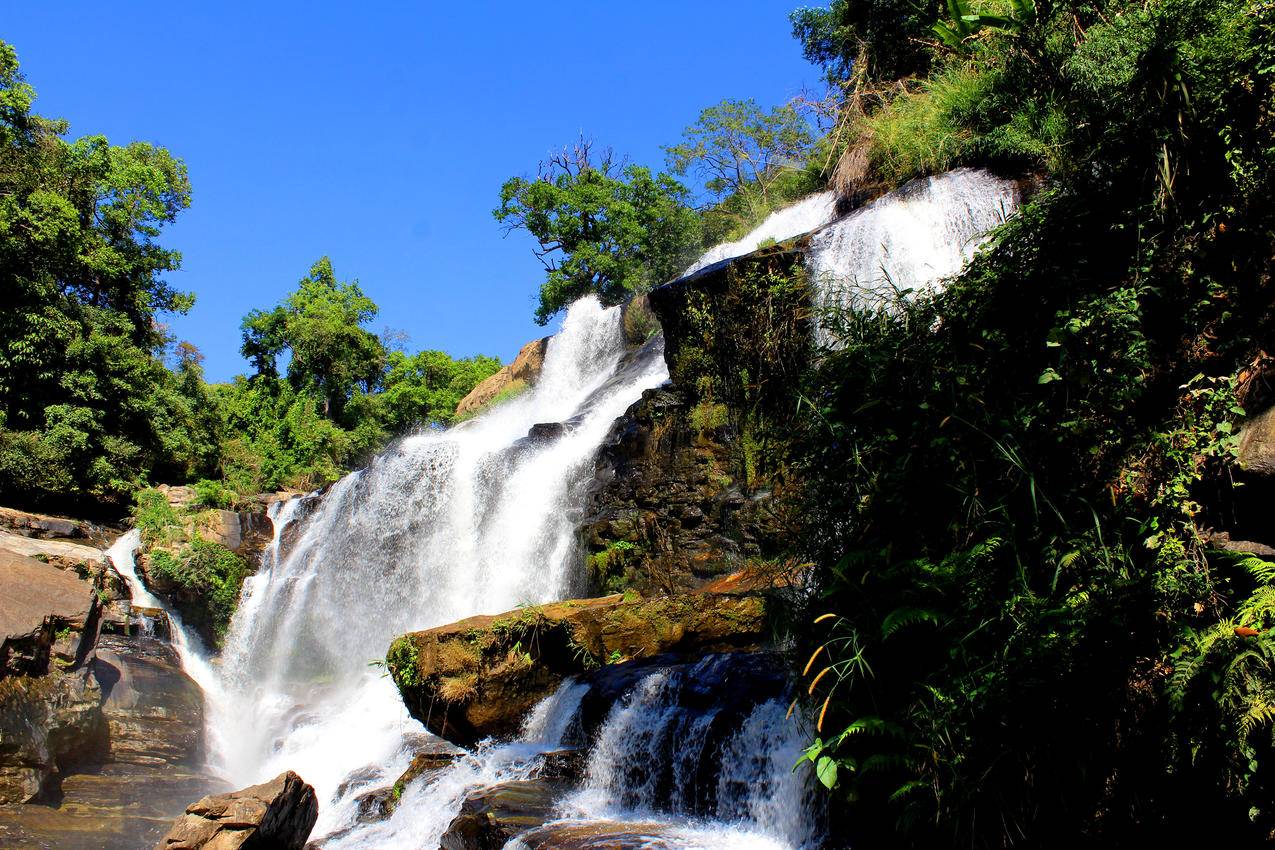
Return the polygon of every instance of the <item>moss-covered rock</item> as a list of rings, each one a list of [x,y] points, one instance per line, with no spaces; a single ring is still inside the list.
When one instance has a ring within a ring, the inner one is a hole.
[[[401,636],[390,647],[386,662],[410,712],[435,733],[463,746],[489,736],[508,736],[517,732],[527,712],[566,678],[611,664],[674,652],[687,654],[758,647],[768,636],[766,598],[756,594],[705,594],[644,599],[619,595],[526,608],[500,615],[474,617],[446,626]]]

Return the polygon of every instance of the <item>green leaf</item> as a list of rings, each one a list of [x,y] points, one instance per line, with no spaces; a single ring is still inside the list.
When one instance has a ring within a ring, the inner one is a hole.
[[[837,780],[838,767],[836,761],[830,757],[821,756],[816,763],[816,775],[818,779],[826,788],[831,789],[836,786]]]
[[[1056,370],[1051,367],[1043,371],[1038,379],[1038,384],[1042,385],[1061,380],[1061,376]]]

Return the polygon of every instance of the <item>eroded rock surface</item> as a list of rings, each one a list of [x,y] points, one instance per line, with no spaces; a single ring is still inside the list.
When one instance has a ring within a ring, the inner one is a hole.
[[[156,850],[302,850],[318,816],[318,803],[314,790],[295,773],[287,771],[269,782],[224,794],[206,796],[188,807],[185,813],[156,846]]]
[[[475,414],[499,395],[509,390],[534,385],[540,374],[548,346],[549,336],[528,343],[522,348],[512,363],[505,366],[475,386],[458,404],[455,412],[458,417],[465,417]]]

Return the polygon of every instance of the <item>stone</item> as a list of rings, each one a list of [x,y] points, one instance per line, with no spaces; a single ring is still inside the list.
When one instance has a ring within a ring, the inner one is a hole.
[[[536,779],[503,782],[479,788],[468,795],[462,804],[460,812],[443,835],[440,842],[442,850],[501,850],[511,838],[530,829],[541,826],[554,817],[555,801],[563,789],[553,783]]]
[[[561,823],[538,827],[520,835],[519,842],[529,850],[672,850],[685,846],[685,841],[664,835],[669,825],[656,822],[620,822],[594,821],[585,823]]]
[[[68,662],[80,663],[91,649],[96,638],[97,616],[100,603],[92,584],[70,572],[22,555],[0,549],[0,677],[9,674],[38,675],[44,673],[55,650]],[[60,648],[55,645],[69,638],[73,642]]]
[[[195,764],[201,760],[204,719],[203,695],[198,685],[182,670],[180,658],[174,648],[166,642],[142,635],[130,636],[102,634],[90,669],[102,692],[102,712],[110,732],[110,760],[119,763],[158,765]]]
[[[1251,474],[1263,476],[1275,476],[1275,407],[1271,407],[1246,420],[1240,429],[1239,438],[1238,463],[1243,470]]]
[[[90,524],[74,519],[27,512],[9,508],[0,507],[0,527],[9,529],[20,535],[42,539],[61,538],[91,538],[98,529]]]
[[[156,850],[302,850],[318,816],[318,802],[314,790],[292,771],[287,771],[269,782],[224,794],[206,796],[190,806],[156,846]]]
[[[475,386],[458,404],[455,412],[457,417],[468,417],[477,413],[499,395],[515,385],[533,386],[539,378],[548,346],[549,336],[525,344],[512,363],[505,366]]]
[[[9,676],[0,680],[0,804],[25,803],[54,792],[59,773],[69,767],[100,760],[107,747],[107,731],[100,709],[100,690],[94,681],[82,671],[72,672],[53,670],[42,676]]]
[[[463,747],[489,736],[504,737],[518,733],[523,717],[538,701],[553,692],[565,678],[626,660],[650,658],[671,652],[691,656],[717,651],[754,649],[768,639],[767,602],[762,594],[694,594],[646,599],[618,595],[530,607],[500,615],[472,617],[453,624],[399,637],[391,646],[386,660],[409,711],[431,731]]]
[[[107,564],[107,559],[104,551],[96,547],[60,540],[31,537],[0,530],[0,549],[17,554],[39,559],[63,568],[68,568],[81,564],[96,566],[103,566]]]

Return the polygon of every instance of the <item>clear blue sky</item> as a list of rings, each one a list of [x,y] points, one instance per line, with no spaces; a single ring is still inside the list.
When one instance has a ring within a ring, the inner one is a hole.
[[[171,320],[173,331],[205,352],[208,379],[225,380],[247,368],[238,353],[240,319],[250,308],[275,305],[321,255],[331,255],[338,278],[356,278],[382,309],[373,329],[396,328],[410,334],[409,349],[440,348],[456,356],[487,353],[509,360],[523,342],[545,333],[530,320],[542,272],[525,234],[504,235],[491,216],[501,182],[511,175],[531,173],[545,154],[584,133],[641,163],[662,167],[661,145],[674,142],[702,108],[730,96],[777,104],[818,83],[818,71],[803,61],[785,16],[804,0],[684,0],[680,2],[242,3],[52,1],[7,5],[0,27],[0,38],[15,45],[41,114],[69,119],[73,136],[100,132],[119,145],[135,139],[162,144],[188,163],[194,203],[162,239],[184,253],[183,269],[169,280],[198,297],[191,314]]]

